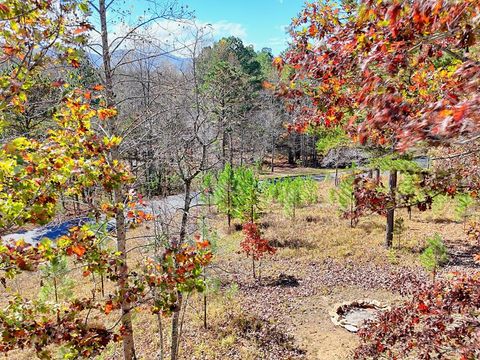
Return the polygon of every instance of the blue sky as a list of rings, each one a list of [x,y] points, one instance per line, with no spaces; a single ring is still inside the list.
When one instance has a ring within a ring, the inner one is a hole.
[[[260,50],[264,47],[272,48],[274,54],[277,55],[286,48],[286,42],[288,38],[285,32],[285,27],[290,24],[291,19],[301,11],[305,0],[183,0],[179,0],[180,4],[188,5],[189,9],[195,11],[198,22],[205,24],[212,24],[215,40],[221,37],[233,35],[239,37],[248,45],[254,45],[256,50]],[[139,10],[144,10],[148,5],[147,0],[127,0],[127,7],[134,8],[134,14]]]
[[[198,19],[203,22],[211,23],[222,28],[219,33],[231,31],[237,33],[231,35],[239,35],[245,43],[254,45],[257,51],[266,46],[272,48],[276,55],[286,47],[285,42],[288,37],[285,33],[285,27],[290,24],[291,19],[299,13],[303,6],[305,0],[203,0],[185,0],[191,9],[195,10]]]

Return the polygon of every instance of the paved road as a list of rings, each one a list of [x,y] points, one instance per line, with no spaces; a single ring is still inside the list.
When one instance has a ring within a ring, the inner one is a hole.
[[[80,226],[89,223],[94,223],[94,220],[87,217],[81,217],[58,223],[54,223],[39,227],[32,230],[15,233],[2,236],[2,241],[16,241],[22,239],[28,243],[35,244],[44,238],[55,240],[65,235],[68,235],[69,229],[75,226]],[[173,214],[184,206],[184,194],[179,194],[170,196],[163,199],[150,201],[144,206],[139,208],[139,209],[149,213],[162,213]],[[110,220],[106,225],[108,231],[114,230],[115,226],[115,220]],[[198,195],[196,193],[191,205],[199,204]]]

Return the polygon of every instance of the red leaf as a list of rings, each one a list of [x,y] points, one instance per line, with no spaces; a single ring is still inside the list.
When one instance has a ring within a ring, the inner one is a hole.
[[[417,307],[420,312],[425,313],[429,311],[429,307],[422,301],[418,304],[418,307]]]
[[[57,80],[53,82],[50,84],[54,87],[58,88],[64,85],[65,83],[65,81],[61,80]]]

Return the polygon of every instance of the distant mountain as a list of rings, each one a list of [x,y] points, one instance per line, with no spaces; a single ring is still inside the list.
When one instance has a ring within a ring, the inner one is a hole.
[[[138,52],[135,50],[117,50],[112,56],[112,63],[116,65],[120,61],[124,62],[125,61],[131,62],[133,64],[137,58],[139,62],[140,61],[145,62],[153,66],[157,66],[166,63],[170,63],[176,68],[180,69],[184,69],[188,67],[191,62],[191,59],[179,57],[171,54],[156,55],[152,54]],[[98,67],[102,66],[102,57],[96,53],[90,52],[87,55],[89,59],[94,67]]]

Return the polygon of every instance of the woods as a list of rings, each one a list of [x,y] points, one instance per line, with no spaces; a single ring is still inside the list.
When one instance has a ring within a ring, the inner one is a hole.
[[[0,0],[0,287],[0,352],[13,359],[374,359],[476,359],[480,357],[479,282],[480,250],[478,192],[480,187],[479,172],[480,3],[474,0],[442,1],[314,1],[298,5],[298,15],[289,12],[288,41],[280,51],[259,40],[253,46],[247,32],[222,22],[206,23],[187,2],[143,0],[131,6],[121,1]],[[341,322],[331,320],[332,312],[346,319]],[[220,10],[235,6],[221,3]],[[222,27],[233,33],[219,34]]]

